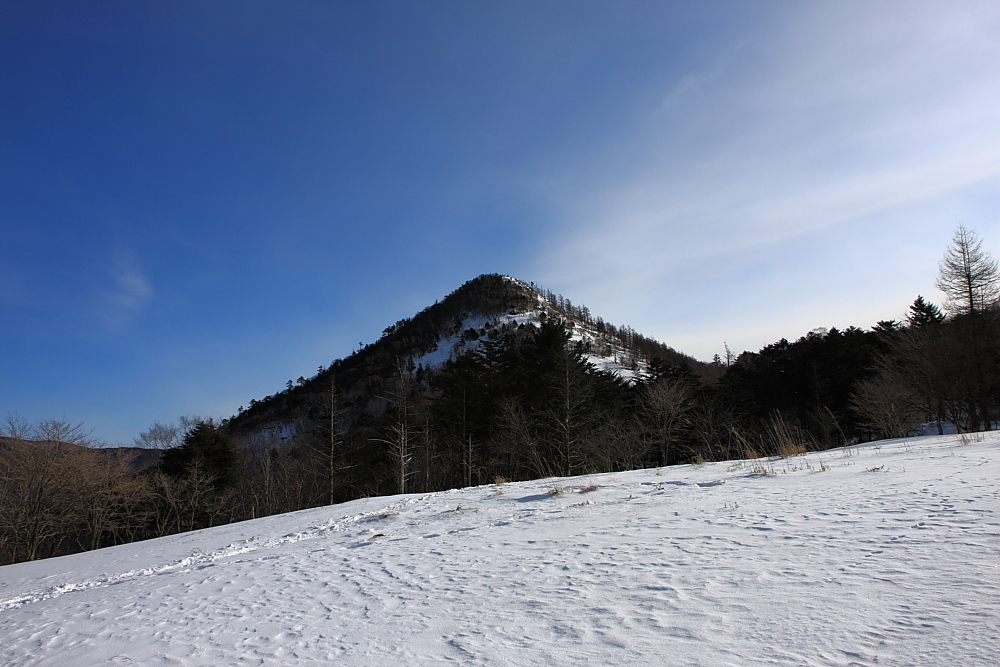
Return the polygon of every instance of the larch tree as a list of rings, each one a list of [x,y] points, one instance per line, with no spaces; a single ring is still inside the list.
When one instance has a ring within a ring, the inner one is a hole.
[[[398,356],[396,360],[395,389],[383,398],[390,404],[393,414],[386,429],[386,437],[375,440],[387,445],[389,457],[394,467],[399,494],[405,494],[407,490],[407,483],[413,472],[411,466],[413,458],[412,443],[414,430],[411,421],[411,379]]]
[[[952,240],[952,245],[947,251],[939,266],[939,274],[936,285],[945,294],[952,314],[973,314],[982,312],[994,306],[1000,299],[1000,267],[990,254],[982,249],[982,242],[974,232],[960,225]]]

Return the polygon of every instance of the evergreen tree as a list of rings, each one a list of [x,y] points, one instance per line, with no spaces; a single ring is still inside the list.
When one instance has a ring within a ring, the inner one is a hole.
[[[921,294],[917,298],[910,307],[910,312],[907,316],[907,321],[911,327],[917,327],[938,324],[946,318],[938,306],[924,299]]]
[[[211,421],[199,423],[189,431],[181,445],[165,451],[158,464],[161,471],[170,477],[179,478],[189,474],[196,469],[204,472],[211,476],[213,485],[217,491],[233,487],[238,480],[237,471],[237,454],[231,437],[217,429]]]

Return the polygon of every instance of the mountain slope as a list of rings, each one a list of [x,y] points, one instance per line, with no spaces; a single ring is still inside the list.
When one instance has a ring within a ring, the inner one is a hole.
[[[324,368],[311,378],[300,378],[298,383],[261,400],[252,400],[248,408],[228,421],[228,428],[237,435],[267,429],[289,434],[294,432],[296,422],[315,401],[317,395],[329,390],[333,381],[345,395],[394,375],[401,364],[412,370],[434,369],[476,348],[488,337],[490,330],[513,335],[538,326],[544,320],[560,320],[568,325],[572,344],[578,345],[586,360],[595,368],[613,373],[628,381],[634,381],[648,371],[651,361],[658,358],[670,364],[687,366],[697,375],[715,381],[721,369],[697,360],[657,341],[645,337],[628,327],[617,327],[591,315],[587,307],[575,306],[567,299],[509,276],[487,274],[469,281],[443,299],[413,316],[387,327],[379,340]]]
[[[8,665],[185,665],[251,664],[302,665],[635,665],[639,664],[756,665],[987,665],[1000,652],[1000,577],[995,564],[1000,545],[1000,444],[996,433],[887,441],[797,457],[719,463],[486,486],[426,494],[371,498],[50,560],[0,567],[0,663]]]

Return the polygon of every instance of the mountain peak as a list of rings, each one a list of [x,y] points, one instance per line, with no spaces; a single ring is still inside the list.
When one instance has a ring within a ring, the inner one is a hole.
[[[468,281],[442,299],[411,317],[402,319],[385,328],[379,340],[365,346],[308,379],[300,378],[299,383],[260,401],[251,401],[250,409],[239,414],[230,422],[239,429],[255,424],[290,423],[309,401],[306,397],[320,391],[328,391],[332,375],[343,391],[351,392],[353,387],[370,385],[375,378],[390,378],[401,365],[413,371],[431,371],[474,351],[492,335],[523,338],[539,330],[544,321],[561,321],[568,331],[570,342],[592,368],[611,373],[630,384],[640,381],[649,373],[652,361],[658,358],[668,363],[687,366],[700,375],[711,377],[712,367],[627,327],[615,326],[592,314],[586,306],[574,304],[564,296],[509,275],[483,274]]]

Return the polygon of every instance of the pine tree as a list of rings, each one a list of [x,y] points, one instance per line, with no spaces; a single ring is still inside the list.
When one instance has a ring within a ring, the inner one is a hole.
[[[937,324],[941,322],[946,318],[939,307],[923,298],[920,294],[910,307],[910,312],[907,316],[907,321],[911,327],[918,327]]]
[[[238,480],[237,471],[237,455],[232,439],[227,435],[218,430],[212,422],[201,422],[191,429],[180,446],[166,450],[160,460],[159,467],[162,472],[171,477],[181,477],[190,473],[195,469],[202,470],[211,476],[213,486],[218,490],[229,488],[235,485]]]

